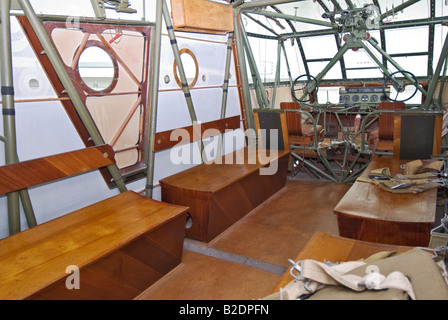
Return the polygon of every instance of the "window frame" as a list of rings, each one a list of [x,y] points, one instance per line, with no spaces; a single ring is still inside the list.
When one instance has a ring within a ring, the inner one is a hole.
[[[141,100],[141,105],[142,111],[140,115],[140,137],[137,146],[139,152],[138,161],[133,165],[119,170],[126,183],[138,180],[144,178],[146,174],[148,154],[145,145],[149,138],[148,130],[149,124],[149,107],[148,95],[150,67],[149,63],[153,46],[152,35],[154,27],[154,23],[134,21],[93,21],[81,19],[75,26],[91,30],[88,32],[96,32],[101,34],[101,30],[116,29],[141,33],[145,38],[145,50],[143,59],[141,89],[138,93]],[[93,145],[90,136],[86,127],[81,120],[74,105],[70,100],[58,76],[56,71],[48,58],[44,53],[43,47],[26,17],[17,17],[28,38],[29,42],[48,77],[58,97],[61,98],[61,102],[85,146],[89,147]],[[49,35],[56,28],[73,28],[73,24],[67,25],[65,17],[48,17],[42,16],[40,18]],[[81,83],[78,71],[66,65],[66,69],[73,80],[82,100],[86,102],[86,96]],[[99,170],[109,188],[115,188],[116,186],[108,169],[107,168]],[[100,92],[92,90],[92,95],[96,96],[107,95],[107,90]]]

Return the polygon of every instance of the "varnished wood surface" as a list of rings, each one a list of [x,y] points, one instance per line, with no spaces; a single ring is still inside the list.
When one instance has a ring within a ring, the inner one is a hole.
[[[279,280],[280,276],[275,274],[256,269],[246,266],[199,254],[187,251],[184,251],[181,265],[136,298],[138,300],[251,300],[263,297],[270,291],[273,285]]]
[[[224,34],[233,31],[234,26],[233,21],[233,13],[232,8],[222,3],[205,2],[198,0],[171,0],[173,23],[174,30],[190,32],[211,33]]]
[[[434,222],[435,216],[437,193],[436,189],[417,194],[393,194],[386,191],[373,184],[362,182],[355,182],[347,193],[334,209],[335,212],[357,217],[399,222],[428,223]],[[390,168],[392,176],[402,172],[400,168],[401,164],[408,162],[384,156],[385,157],[375,157],[362,174],[363,177],[367,177],[372,170],[380,168]]]
[[[150,230],[154,230],[181,215],[184,224],[187,208],[170,205],[147,198],[130,191],[117,196],[30,229],[0,241],[0,299],[24,299],[68,276],[65,272],[67,266],[75,265],[81,269],[99,259],[111,254],[142,236]]]
[[[349,185],[328,182],[308,180],[301,181],[287,180],[286,186],[225,232],[211,242],[209,246],[223,251],[230,252],[278,265],[288,266],[288,259],[293,259],[304,246],[316,231],[322,231],[333,234],[338,234],[337,218],[333,213],[333,209],[349,188]]]
[[[187,237],[208,242],[232,225],[280,189],[285,185],[288,168],[289,151],[278,151],[278,158],[273,158],[269,164],[260,163],[256,154],[252,154],[243,148],[245,157],[241,164],[229,164],[225,162],[221,164],[203,164],[184,171],[160,181],[162,189],[162,201],[188,207],[193,221],[192,227],[186,230]],[[267,175],[261,174],[260,169],[271,165],[276,169]],[[239,154],[237,150],[233,155]]]
[[[373,184],[356,181],[334,209],[334,211],[338,218],[339,234],[345,237],[366,241],[397,245],[416,246],[428,246],[430,237],[430,226],[435,220],[436,210],[437,190],[433,189],[417,194],[396,194],[390,193]],[[376,157],[363,173],[364,178],[374,169],[383,168],[389,168],[392,175],[401,173],[400,165],[406,162],[392,157]]]
[[[321,231],[334,234],[338,234],[337,220],[332,210],[348,189],[348,185],[328,182],[307,180],[288,180],[286,186],[235,224],[209,243],[205,243],[188,239],[186,241],[224,252],[231,253],[284,267],[289,266],[288,259],[294,259],[316,232]],[[139,296],[140,300],[156,300],[161,299],[172,300],[257,300],[268,295],[281,278],[281,274],[263,271],[228,261],[184,250],[182,262],[179,266]]]
[[[154,136],[154,143],[153,150],[156,151],[164,150],[169,148],[198,140],[207,138],[218,133],[222,134],[229,130],[234,130],[241,127],[241,123],[240,116],[236,116],[230,118],[222,119],[210,122],[203,123],[197,124],[199,125],[185,127],[156,133]],[[187,140],[184,136],[176,136],[176,130],[179,134],[186,133],[188,138]],[[175,139],[179,139],[173,141],[171,137],[174,134]]]
[[[164,276],[181,263],[183,248],[185,221],[185,215],[178,215],[163,225],[146,233],[140,237],[115,251],[99,259],[80,270],[80,288],[75,290],[67,290],[65,278],[32,296],[30,300],[128,300],[133,299]]]
[[[294,136],[303,136],[302,131],[302,122],[301,113],[297,112],[286,112],[287,126],[287,130],[289,135]],[[292,109],[296,109],[300,110],[301,108],[299,103],[295,102],[284,102],[280,103],[280,105],[281,110]]]
[[[403,252],[411,249],[411,247],[388,245],[373,243],[350,239],[328,234],[323,232],[317,232],[294,260],[295,261],[301,261],[306,259],[310,259],[322,262],[329,261],[334,263],[352,261],[356,261],[360,259],[365,259],[376,253],[384,251]],[[283,287],[290,283],[293,279],[288,270],[282,277],[273,290],[272,293],[278,292]]]
[[[378,125],[379,133],[378,131],[380,141],[393,141],[394,137],[394,113],[385,113],[379,115],[378,120]],[[404,102],[393,102],[387,101],[389,102],[381,102],[379,105],[379,110],[393,110],[398,111],[407,109]]]
[[[179,173],[160,180],[161,187],[169,186],[205,192],[215,192],[257,171],[263,167],[269,167],[269,163],[264,164],[260,162],[258,154],[271,155],[271,152],[277,152],[277,156],[272,161],[289,155],[289,151],[281,150],[264,150],[248,152],[248,148],[243,148],[223,157],[220,163],[215,162],[210,164],[204,163]]]
[[[114,163],[114,153],[112,149],[108,144],[103,146],[93,147],[51,156],[41,158],[8,165],[0,166],[0,194],[4,194],[20,190],[73,175],[87,172],[96,169],[110,165]]]

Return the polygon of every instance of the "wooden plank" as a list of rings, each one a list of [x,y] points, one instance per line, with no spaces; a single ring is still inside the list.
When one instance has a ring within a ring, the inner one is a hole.
[[[0,167],[0,194],[4,194],[20,190],[70,176],[86,172],[113,164],[114,162],[114,153],[111,147],[107,145],[101,145],[103,146],[93,147],[37,159],[21,162]]]
[[[396,246],[373,243],[350,239],[345,238],[338,236],[331,235],[321,232],[317,232],[299,254],[295,260],[296,261],[301,261],[307,259],[312,259],[320,262],[329,261],[334,263],[352,261],[356,261],[371,256],[376,253],[384,251],[390,251],[403,252],[412,248],[404,246]],[[292,281],[293,279],[288,270],[277,284],[271,292],[275,293]]]
[[[197,140],[204,139],[217,134],[224,134],[228,130],[240,129],[240,116],[235,116],[233,117],[199,124],[156,133],[154,136],[154,142],[153,151],[159,151],[171,148],[175,146],[193,142]],[[173,136],[178,140],[172,140],[171,137],[174,131],[175,134],[177,130],[180,134],[185,133],[188,137],[181,137],[177,135]]]
[[[183,224],[181,231],[181,239],[184,233],[185,216],[188,208],[171,205],[147,198],[131,191],[128,191],[119,195],[27,230],[13,236],[0,240],[0,299],[26,299],[60,281],[65,281],[67,266],[76,265],[80,270],[128,245],[147,233],[160,227],[180,216]],[[83,280],[81,271],[81,286]]]

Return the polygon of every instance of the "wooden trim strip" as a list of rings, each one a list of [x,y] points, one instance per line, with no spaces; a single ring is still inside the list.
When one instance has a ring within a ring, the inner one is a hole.
[[[220,132],[221,134],[226,132],[226,130],[233,130],[237,129],[241,127],[240,120],[240,115],[233,117],[199,124],[181,128],[156,133],[154,136],[154,142],[153,151],[158,151],[165,150],[178,145],[189,142],[190,143],[195,141],[201,139],[207,138],[213,135],[211,131],[207,131],[210,129],[214,129]],[[171,138],[172,133],[177,130],[184,130],[189,134],[188,141],[180,141],[178,140],[172,141]]]
[[[104,145],[65,153],[7,165],[0,167],[0,194],[4,194],[17,191],[74,175],[105,167],[114,163],[114,153],[112,149],[109,145]]]

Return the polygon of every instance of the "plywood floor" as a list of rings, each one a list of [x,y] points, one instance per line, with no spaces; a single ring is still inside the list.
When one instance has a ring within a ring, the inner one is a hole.
[[[269,294],[288,267],[288,259],[294,259],[315,232],[320,231],[338,235],[337,219],[332,210],[342,197],[349,190],[350,185],[339,184],[317,181],[290,179],[284,188],[208,244],[188,239],[185,240],[183,260],[179,266],[143,293],[138,299],[147,300],[251,300],[261,298]]]

